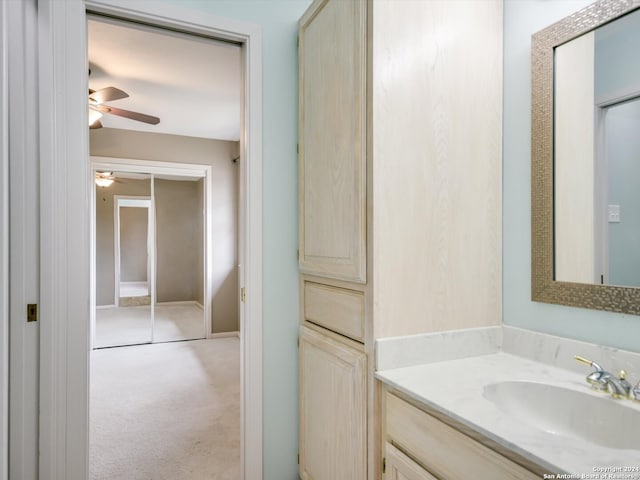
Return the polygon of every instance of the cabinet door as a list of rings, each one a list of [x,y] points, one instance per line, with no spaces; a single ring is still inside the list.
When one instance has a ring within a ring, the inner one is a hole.
[[[387,442],[385,445],[385,480],[439,480],[436,478],[391,444]]]
[[[366,357],[364,353],[318,332],[302,326],[300,336],[300,475],[303,480],[364,480],[366,475]]]
[[[366,5],[364,0],[317,0],[301,18],[299,37],[300,124],[299,129],[300,269],[305,273],[363,283],[366,279],[366,189],[365,163],[366,159],[366,38]]]

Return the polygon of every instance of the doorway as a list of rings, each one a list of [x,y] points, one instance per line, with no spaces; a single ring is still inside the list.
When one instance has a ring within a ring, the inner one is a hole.
[[[116,307],[137,304],[151,305],[151,287],[153,280],[151,273],[151,256],[155,248],[153,242],[154,235],[153,220],[151,204],[151,197],[114,195],[113,200],[115,211],[115,224],[114,229],[115,251],[114,268],[115,272],[114,301]],[[106,195],[101,199],[106,203]]]
[[[636,213],[640,207],[640,196],[635,186],[640,178],[640,165],[637,161],[635,153],[640,147],[640,141],[637,133],[640,126],[640,97],[636,91],[623,101],[597,107],[597,121],[600,127],[596,142],[596,179],[595,232],[596,246],[595,250],[596,282],[608,285],[635,287],[640,287],[640,253],[636,247],[638,234],[640,230],[640,218]]]
[[[111,192],[97,192],[102,201],[96,203],[96,210],[93,216],[93,229],[104,229],[113,217],[114,244],[113,267],[115,280],[112,293],[96,291],[95,319],[94,348],[99,348],[149,343],[153,341],[153,320],[154,316],[151,292],[154,277],[151,273],[152,255],[154,251],[151,196],[135,196],[115,195]],[[94,265],[98,277],[104,277],[104,271],[108,270],[106,258],[109,252],[103,248],[104,240],[94,247],[97,254]],[[111,203],[114,207],[113,216],[106,215],[107,197],[111,197]],[[112,305],[105,304],[104,297],[112,297]],[[97,241],[105,236],[98,231],[95,236]],[[147,180],[141,178],[141,183],[146,187]],[[108,187],[95,187],[104,189]]]
[[[214,288],[216,268],[212,268],[212,254],[220,249],[216,237],[226,233],[234,238],[235,229],[224,230],[218,217],[236,210],[221,205],[220,192],[214,192],[214,180],[234,183],[236,168],[229,157],[209,165],[175,163],[124,158],[91,156],[91,186],[93,193],[92,238],[92,329],[93,345],[91,375],[91,435],[90,478],[144,478],[157,475],[159,470],[186,462],[195,469],[190,476],[181,471],[180,476],[193,479],[217,466],[239,472],[238,440],[240,431],[237,386],[240,380],[238,337],[206,340],[212,330],[211,301],[220,303]],[[200,449],[179,450],[195,440],[217,452],[225,442],[218,435],[220,429],[225,429],[227,439],[235,440],[224,458],[204,457]],[[185,388],[198,399],[185,399],[178,404],[198,406],[197,413],[179,406],[173,399],[183,397]],[[146,435],[153,448],[139,449],[135,447]],[[229,410],[224,416],[206,414],[224,408]],[[238,302],[238,297],[232,293],[226,303]],[[185,425],[193,426],[188,436],[183,431]],[[137,467],[137,474],[128,473],[127,468]],[[161,425],[165,435],[154,433]],[[155,406],[150,410],[143,409],[150,402]],[[168,450],[160,459],[156,452]],[[100,150],[100,141],[91,147]],[[232,248],[231,264],[237,249]],[[180,344],[169,348],[167,342]]]
[[[239,330],[237,268],[238,143],[240,135],[241,50],[239,45],[93,14],[88,19],[89,108],[90,151],[95,172],[95,272],[94,348],[90,357],[90,479],[212,478],[225,471],[228,478],[238,478],[240,471],[240,348],[236,335]],[[225,242],[230,248],[216,257],[215,268],[227,264],[224,282],[214,282],[213,256]],[[233,338],[207,338],[214,332]],[[229,365],[224,371],[216,370],[213,365]],[[184,465],[170,476],[173,466]],[[227,454],[217,458],[212,454],[223,451]],[[198,406],[196,412],[185,405]],[[218,197],[226,192],[224,202]]]
[[[47,312],[47,319],[39,324],[38,336],[25,337],[23,349],[29,356],[29,365],[16,365],[14,378],[24,379],[23,383],[38,386],[33,394],[15,390],[15,405],[21,405],[26,418],[37,424],[37,429],[12,429],[23,444],[23,457],[14,463],[18,469],[23,465],[47,478],[87,478],[88,439],[89,305],[90,238],[89,180],[87,114],[86,18],[89,11],[181,31],[238,42],[242,49],[243,78],[242,133],[239,164],[240,212],[240,240],[239,265],[240,285],[247,293],[240,305],[241,341],[242,479],[262,478],[262,314],[262,113],[262,44],[260,28],[256,25],[211,15],[162,2],[124,2],[120,0],[93,0],[61,2],[54,0],[39,0],[37,10],[24,8],[38,34],[39,45],[47,54],[37,55],[37,49],[28,50],[25,62],[18,51],[15,58],[18,65],[38,65],[37,69],[13,69],[17,73],[34,71],[33,78],[39,78],[39,88],[34,90],[30,76],[16,86],[11,97],[30,106],[38,104],[38,115],[26,117],[40,120],[42,134],[23,144],[30,149],[39,148],[40,156],[24,155],[40,174],[39,214],[40,260],[40,291],[41,311]],[[14,131],[16,136],[26,135],[33,130],[25,126]]]

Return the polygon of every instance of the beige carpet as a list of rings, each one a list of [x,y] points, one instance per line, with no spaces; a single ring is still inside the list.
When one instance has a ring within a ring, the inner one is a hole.
[[[91,351],[91,381],[90,480],[238,480],[240,473],[240,365],[239,340],[235,338],[216,339],[133,346]]]

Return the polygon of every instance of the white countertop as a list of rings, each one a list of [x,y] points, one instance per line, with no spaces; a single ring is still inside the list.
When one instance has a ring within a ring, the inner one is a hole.
[[[492,354],[413,366],[377,371],[376,378],[431,409],[443,414],[548,470],[550,474],[565,473],[581,475],[596,473],[593,468],[620,467],[640,467],[640,431],[636,450],[618,450],[596,445],[580,438],[562,436],[540,430],[502,411],[483,395],[485,385],[507,381],[539,382],[579,391],[588,395],[607,398],[606,394],[591,390],[584,378],[592,370],[586,367],[584,375],[502,352]],[[609,398],[611,402],[620,402],[640,412],[640,403]],[[640,479],[640,473],[630,473],[628,478]]]

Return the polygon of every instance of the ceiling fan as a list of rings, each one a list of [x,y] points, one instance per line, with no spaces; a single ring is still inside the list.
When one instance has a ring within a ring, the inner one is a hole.
[[[161,121],[158,117],[122,109],[103,104],[103,103],[130,97],[127,93],[115,87],[107,87],[96,91],[89,88],[89,125],[91,129],[103,128],[99,120],[105,113],[122,117],[154,125],[158,124]]]

